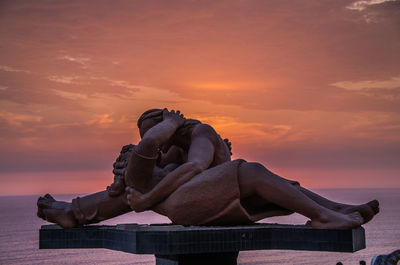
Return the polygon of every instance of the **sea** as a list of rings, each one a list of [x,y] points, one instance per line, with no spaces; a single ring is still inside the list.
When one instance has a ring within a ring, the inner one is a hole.
[[[374,255],[388,254],[400,248],[400,189],[320,189],[314,191],[332,200],[352,204],[361,204],[373,199],[379,199],[381,212],[370,222],[364,225],[366,233],[366,248],[354,253],[319,252],[307,251],[281,250],[241,251],[238,258],[238,264],[246,265],[267,264],[329,264],[336,265],[339,261],[346,265],[358,265],[362,259],[369,265]],[[0,264],[126,264],[155,264],[155,259],[153,255],[138,255],[103,249],[70,249],[40,250],[38,246],[39,230],[41,226],[48,223],[36,217],[36,204],[38,196],[6,196],[0,197]],[[167,218],[149,211],[141,213],[129,213],[104,222],[104,224],[136,223],[140,224],[161,223],[170,223]],[[269,218],[259,221],[263,223],[305,224],[308,219],[298,214],[294,214],[289,216]],[[76,195],[52,195],[58,200],[71,201]]]

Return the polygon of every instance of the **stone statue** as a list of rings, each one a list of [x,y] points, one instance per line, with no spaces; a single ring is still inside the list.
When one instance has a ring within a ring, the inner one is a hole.
[[[249,224],[267,217],[285,215],[297,212],[311,219],[312,228],[331,229],[350,229],[361,225],[371,220],[379,211],[379,202],[375,200],[359,205],[348,205],[329,200],[301,186],[298,182],[285,179],[273,173],[260,164],[239,159],[231,161],[231,144],[227,139],[223,140],[211,126],[192,119],[187,119],[178,111],[163,109],[152,109],[143,113],[137,123],[142,140],[136,145],[128,145],[123,147],[120,155],[114,164],[114,182],[104,191],[73,199],[72,203],[57,201],[48,194],[38,199],[38,216],[47,221],[56,223],[66,228],[86,224],[96,223],[133,210],[137,212],[151,210],[166,216],[175,224],[190,225],[226,225]]]

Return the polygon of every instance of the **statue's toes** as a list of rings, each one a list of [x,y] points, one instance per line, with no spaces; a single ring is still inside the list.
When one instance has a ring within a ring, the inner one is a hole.
[[[39,206],[39,204],[46,200],[44,197],[39,197],[37,201],[37,206]]]
[[[39,208],[49,208],[51,207],[51,203],[53,202],[49,201],[49,199],[42,197],[40,197],[37,202],[38,209]]]
[[[44,197],[47,199],[51,201],[55,201],[55,200],[50,194],[46,194]]]
[[[37,216],[42,219],[45,220],[46,220],[46,218],[42,210],[39,208],[37,212]]]
[[[369,205],[372,209],[374,211],[374,215],[375,214],[379,213],[379,202],[378,200],[374,200],[367,203],[367,205]]]

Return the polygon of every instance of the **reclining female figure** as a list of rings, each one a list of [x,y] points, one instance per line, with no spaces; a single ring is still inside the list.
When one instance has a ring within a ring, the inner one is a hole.
[[[143,139],[135,148],[127,166],[124,180],[128,186],[125,194],[119,196],[123,202],[127,201],[134,211],[153,210],[169,217],[174,223],[188,225],[217,224],[237,224],[250,223],[269,216],[273,216],[297,212],[310,218],[312,226],[316,228],[331,228],[344,229],[356,227],[370,220],[379,210],[379,203],[375,201],[360,205],[349,205],[337,203],[324,198],[302,187],[296,182],[287,180],[274,174],[258,163],[249,163],[243,160],[230,161],[229,150],[217,133],[209,126],[193,120],[185,120],[181,115],[165,110],[151,110],[144,113],[139,120],[138,125]],[[158,149],[169,150],[171,146],[179,146],[187,155],[187,160],[170,172],[155,181],[153,177]],[[116,162],[117,170],[121,170],[121,162]],[[121,207],[126,211],[126,205],[120,203]]]

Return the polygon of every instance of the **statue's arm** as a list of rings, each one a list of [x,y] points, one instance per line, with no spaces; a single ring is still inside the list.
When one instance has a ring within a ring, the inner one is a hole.
[[[179,147],[175,145],[173,145],[168,149],[167,153],[162,153],[161,159],[159,162],[159,166],[163,168],[168,165],[172,163],[181,165],[187,161],[187,155],[182,148]]]
[[[175,113],[174,111],[169,112],[166,108],[163,112],[163,121],[150,128],[143,136],[140,142],[134,148],[135,155],[132,155],[128,163],[124,179],[127,186],[134,187],[142,192],[148,191],[151,185],[153,172],[154,167],[156,163],[159,148],[173,136],[175,132],[185,121],[183,115],[179,115],[179,112]]]
[[[157,124],[148,130],[144,135],[142,139],[138,144],[135,150],[142,155],[150,157],[157,155],[158,149],[171,138],[179,127],[184,123],[185,119],[181,116],[177,114],[169,112],[165,109],[163,112],[163,121]]]
[[[131,188],[127,188],[128,194],[128,199],[132,208],[136,211],[143,211],[151,208],[159,203],[181,186],[193,178],[193,177],[209,167],[213,161],[215,148],[215,144],[207,131],[205,131],[200,128],[192,137],[192,142],[188,154],[188,161],[177,168],[164,177],[151,191],[145,194],[141,194]],[[199,125],[203,127],[207,125]]]

